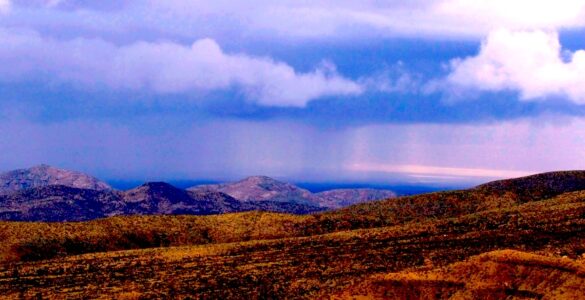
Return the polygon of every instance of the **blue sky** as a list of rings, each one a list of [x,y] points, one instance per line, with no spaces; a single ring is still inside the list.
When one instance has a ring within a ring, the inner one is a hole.
[[[552,170],[585,168],[585,120],[585,0],[549,1],[505,0],[361,1],[188,1],[184,0],[150,1],[0,0],[0,152],[0,169],[4,170],[44,163],[85,171],[107,179],[150,180],[193,179],[227,180],[260,174],[302,182],[320,181],[442,183],[476,182]]]

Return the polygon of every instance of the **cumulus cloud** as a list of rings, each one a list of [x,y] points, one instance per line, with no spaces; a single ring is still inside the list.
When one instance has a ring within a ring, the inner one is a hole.
[[[564,96],[577,103],[585,104],[585,51],[581,50],[571,53],[562,50],[557,33],[538,30],[530,31],[514,31],[502,29],[492,32],[483,43],[478,56],[452,61],[452,72],[447,79],[448,83],[459,88],[468,88],[489,91],[514,90],[520,91],[523,99],[527,100],[544,98],[550,96]]]
[[[249,100],[263,105],[282,106],[304,106],[308,101],[328,96],[356,95],[362,93],[362,88],[359,84],[339,75],[333,66],[326,64],[308,73],[299,73],[287,64],[264,57],[225,53],[213,39],[199,39],[189,46],[168,42],[151,43],[147,42],[138,42],[128,45],[120,46],[98,39],[87,39],[81,38],[65,41],[44,38],[33,32],[15,32],[0,31],[0,81],[11,82],[30,80],[46,80],[59,84],[65,83],[83,87],[105,87],[114,89],[145,90],[164,94],[224,90],[235,88],[241,90]]]

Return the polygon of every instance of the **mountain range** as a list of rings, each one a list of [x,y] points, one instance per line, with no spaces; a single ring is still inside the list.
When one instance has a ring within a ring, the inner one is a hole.
[[[155,215],[166,214],[205,215],[258,210],[263,211],[303,214],[312,213],[368,201],[397,197],[393,191],[368,189],[346,190],[335,190],[319,193],[313,193],[289,183],[282,182],[265,176],[253,176],[237,182],[223,184],[196,186],[184,190],[163,182],[150,182],[126,191],[115,190],[106,183],[96,178],[79,172],[60,169],[45,165],[41,165],[30,168],[11,171],[0,175],[0,220],[25,221],[81,221],[120,215]]]
[[[289,183],[282,182],[265,176],[252,176],[236,182],[210,185],[202,185],[188,188],[189,191],[194,191],[205,192],[212,191],[225,193],[243,202],[271,201],[278,202],[292,202],[307,205],[328,208],[338,208],[364,202],[392,198],[398,196],[395,192],[387,190],[369,189],[365,188],[357,189],[337,189],[314,193]]]

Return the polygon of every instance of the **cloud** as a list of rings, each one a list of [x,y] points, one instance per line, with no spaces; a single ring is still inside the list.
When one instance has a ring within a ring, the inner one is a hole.
[[[362,88],[359,84],[339,75],[331,64],[324,64],[311,72],[299,73],[287,64],[264,57],[225,53],[213,39],[199,39],[189,46],[168,42],[138,42],[127,45],[119,46],[100,39],[90,39],[80,38],[66,41],[44,38],[33,32],[24,32],[16,33],[5,30],[0,32],[0,81],[9,82],[28,81],[34,79],[59,84],[70,84],[82,87],[136,90],[144,90],[162,94],[201,92],[235,89],[241,90],[251,102],[271,106],[304,106],[308,101],[328,96],[339,96],[356,95],[362,93]]]
[[[585,0],[567,0],[563,1],[543,0],[444,0],[422,1],[331,1],[327,0],[311,1],[278,1],[256,0],[234,5],[227,5],[222,1],[206,3],[176,0],[174,1],[151,1],[148,5],[156,11],[166,11],[170,15],[177,16],[182,21],[214,18],[220,16],[235,20],[244,29],[254,32],[274,33],[280,36],[287,36],[307,38],[369,35],[373,33],[377,36],[381,35],[434,36],[470,36],[481,37],[496,28],[503,27],[513,29],[551,29],[581,27],[585,25]]]
[[[410,1],[406,3],[399,1],[364,1],[357,3],[353,1],[261,1],[257,0],[234,6],[223,3],[211,4],[189,4],[185,1],[168,1],[151,3],[156,10],[173,12],[168,15],[179,16],[178,21],[186,24],[202,19],[212,19],[220,15],[233,20],[246,32],[253,34],[258,32],[282,37],[309,38],[355,37],[368,36],[372,34],[388,36],[482,36],[499,25],[512,28],[525,27],[574,26],[583,24],[585,1],[580,0],[559,2],[553,1],[530,1],[526,0],[506,1],[501,0],[487,1],[444,0],[440,1]]]
[[[22,15],[26,19],[18,19],[15,23],[31,26],[38,30],[60,30],[97,32],[133,35],[158,34],[193,39],[210,36],[216,39],[223,37],[247,39],[251,37],[277,39],[357,39],[399,36],[437,38],[447,37],[482,38],[491,31],[500,27],[516,30],[539,29],[579,28],[585,26],[585,0],[467,0],[359,1],[335,1],[327,0],[305,1],[284,0],[280,1],[256,0],[235,2],[227,0],[207,1],[174,0],[164,1],[146,0],[101,1],[61,0],[17,0],[13,6],[26,8]],[[43,21],[52,12],[60,23]]]
[[[493,29],[501,27],[514,29],[539,28],[563,28],[580,27],[585,25],[585,0],[556,1],[544,0],[443,0],[422,2],[416,1],[409,5],[400,4],[395,1],[385,2],[368,2],[364,5],[353,5],[346,3],[339,5],[326,1],[321,1],[302,7],[291,6],[274,8],[271,12],[265,15],[267,19],[261,18],[253,19],[258,22],[255,26],[273,27],[279,31],[299,35],[323,34],[340,35],[345,31],[352,33],[357,28],[363,27],[359,32],[367,32],[373,28],[382,31],[386,31],[385,35],[432,36],[482,36]],[[289,20],[284,22],[274,22],[277,18],[281,20]],[[310,28],[320,28],[315,31]]]
[[[0,0],[0,14],[7,13],[9,11],[11,4],[12,3],[8,0]]]
[[[487,32],[500,27],[518,30],[519,29],[553,29],[573,27],[580,27],[585,25],[585,1],[581,0],[568,0],[562,1],[540,0],[447,0],[445,1],[438,1],[433,10],[435,15],[445,18],[452,19],[454,23],[467,26]]]
[[[477,56],[452,61],[452,71],[446,81],[456,88],[473,89],[486,91],[516,90],[521,92],[522,99],[527,100],[541,99],[551,96],[558,96],[567,97],[576,103],[585,104],[585,51],[581,50],[571,53],[562,50],[557,33],[538,30],[530,31],[512,31],[503,29],[492,32],[483,43]]]
[[[432,176],[463,177],[497,178],[509,178],[526,176],[537,172],[506,170],[487,169],[475,168],[466,168],[446,167],[419,165],[392,165],[363,163],[355,163],[345,167],[347,170],[355,172],[370,172],[393,173],[405,173],[417,177]]]

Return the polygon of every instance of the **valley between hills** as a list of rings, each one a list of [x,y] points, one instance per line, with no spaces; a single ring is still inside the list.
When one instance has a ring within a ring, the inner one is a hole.
[[[576,299],[585,298],[585,171],[563,171],[492,182],[469,189],[396,197],[339,207],[311,200],[312,194],[297,193],[297,201],[285,202],[277,197],[267,197],[264,201],[322,208],[300,214],[253,207],[246,211],[232,212],[230,207],[258,201],[235,194],[233,185],[206,186],[187,190],[173,189],[162,183],[145,185],[131,192],[112,191],[88,179],[56,181],[25,174],[19,178],[36,178],[3,185],[12,189],[0,197],[1,215],[5,220],[0,225],[0,299],[342,299]],[[192,194],[213,193],[230,196],[234,201],[210,199],[198,208],[215,207],[218,202],[229,208],[199,215],[193,208],[200,201]],[[77,216],[75,221],[66,222],[71,215]],[[267,184],[265,178],[253,178],[262,181],[261,186]],[[119,195],[112,199],[101,195]]]

